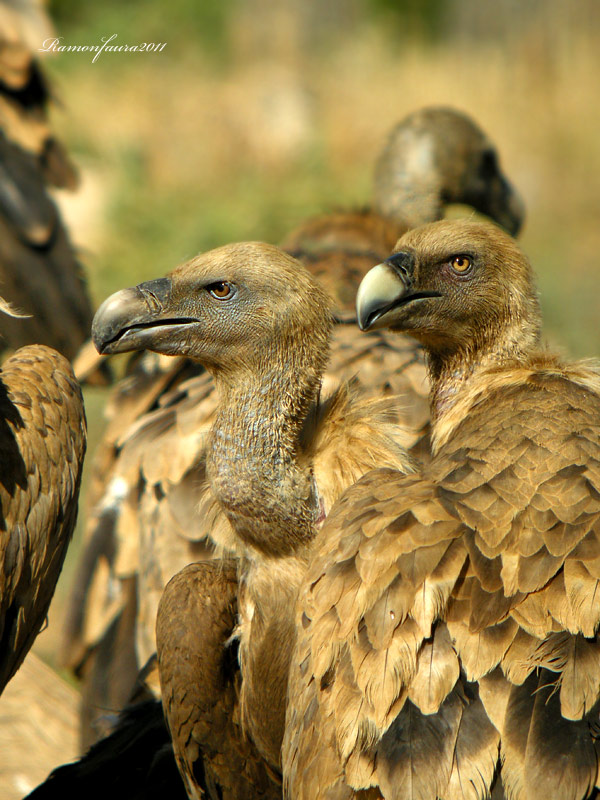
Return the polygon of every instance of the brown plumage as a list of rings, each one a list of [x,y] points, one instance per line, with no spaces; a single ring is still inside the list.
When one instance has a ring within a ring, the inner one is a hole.
[[[297,589],[303,577],[314,533],[339,493],[379,462],[400,470],[411,468],[389,399],[358,402],[349,386],[340,386],[328,399],[320,400],[321,377],[328,357],[328,339],[332,321],[329,299],[298,262],[273,246],[251,243],[223,247],[181,266],[169,276],[114,295],[97,311],[92,332],[100,351],[117,352],[150,347],[162,353],[182,354],[199,360],[214,377],[218,398],[211,426],[204,436],[202,463],[196,465],[196,527],[221,550],[238,556],[232,564],[199,562],[179,573],[169,584],[158,611],[157,642],[163,700],[176,751],[192,797],[199,790],[199,768],[220,787],[213,795],[234,798],[280,796],[280,784],[273,775],[279,769],[289,659],[295,634],[293,620]],[[224,645],[234,635],[239,641],[242,684]]]
[[[202,477],[202,445],[216,404],[212,384],[200,366],[183,357],[176,358],[146,353],[138,360],[131,374],[116,388],[108,407],[109,425],[94,462],[86,549],[79,568],[66,630],[65,660],[83,677],[90,706],[119,708],[126,700],[137,672],[137,663],[143,663],[154,650],[154,620],[160,595],[169,578],[188,563],[213,556],[196,521],[194,487]],[[335,299],[336,317],[354,318],[353,302],[360,277],[375,263],[387,257],[399,235],[417,220],[415,206],[419,204],[421,222],[441,215],[444,202],[471,201],[516,231],[522,217],[521,202],[500,171],[494,146],[466,116],[447,109],[427,109],[411,115],[396,127],[380,160],[373,211],[328,214],[306,222],[286,238],[284,245],[322,282]],[[428,420],[427,385],[420,348],[411,339],[378,331],[357,337],[355,325],[334,326],[330,363],[323,381],[325,389],[355,376],[361,396],[404,395],[402,414],[411,432],[407,447],[421,440]],[[381,212],[395,195],[395,217],[385,217]],[[393,172],[397,185],[393,188],[385,178],[386,169]],[[400,212],[406,204],[408,222]],[[90,733],[84,733],[84,743],[91,742]],[[132,643],[136,637],[139,661]]]
[[[190,564],[170,580],[162,598],[157,619],[157,638],[163,687],[163,702],[172,732],[177,760],[189,797],[203,797],[202,789],[206,790],[210,798],[281,798],[281,780],[260,755],[252,740],[244,735],[239,702],[241,678],[237,656],[237,641],[230,641],[238,620],[238,564],[234,561],[221,563],[214,561],[210,563]]]
[[[290,676],[290,696],[284,750],[284,770],[290,798],[301,799],[369,797],[430,799],[487,798],[492,788],[515,800],[592,798],[598,781],[600,675],[598,668],[600,521],[600,376],[586,364],[566,364],[539,349],[540,315],[530,265],[512,240],[492,225],[443,221],[410,232],[396,244],[396,253],[367,275],[358,293],[357,310],[363,328],[382,326],[414,335],[426,348],[431,384],[433,456],[418,475],[406,476],[384,469],[373,471],[343,496],[323,526],[298,609],[299,641]]]
[[[66,359],[54,350],[40,345],[32,345],[19,350],[3,364],[0,374],[0,508],[0,692],[18,668],[43,625],[75,523],[86,437],[85,416],[80,388]]]
[[[92,310],[81,268],[55,203],[49,192],[50,187],[74,189],[79,178],[63,147],[52,134],[47,115],[51,92],[34,54],[45,38],[51,36],[51,26],[43,10],[30,3],[4,2],[0,4],[0,280],[3,296],[15,306],[30,315],[26,321],[18,321],[4,316],[0,317],[0,348],[15,349],[24,345],[43,342],[72,359],[88,336],[92,317]]]

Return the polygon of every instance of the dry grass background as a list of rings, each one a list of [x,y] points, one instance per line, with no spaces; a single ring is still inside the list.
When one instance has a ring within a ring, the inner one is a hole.
[[[417,14],[414,1],[404,16],[387,5],[335,0],[325,4],[287,0],[276,11],[264,0],[228,3],[198,23],[192,2],[173,0],[162,17],[154,0],[139,0],[124,7],[115,2],[84,18],[74,3],[56,3],[58,26],[66,44],[94,44],[116,31],[120,44],[149,40],[168,43],[161,54],[103,54],[94,65],[88,53],[65,53],[46,61],[63,107],[53,115],[57,130],[83,169],[82,192],[68,201],[67,210],[77,243],[81,245],[95,302],[118,288],[162,275],[180,261],[204,249],[240,239],[263,239],[275,242],[310,213],[368,203],[373,160],[390,127],[405,114],[425,104],[449,104],[470,113],[497,143],[506,172],[522,193],[529,211],[521,242],[538,271],[548,339],[577,356],[598,354],[600,217],[600,12],[594,0],[478,3],[474,0],[437,0],[429,17]],[[36,646],[51,659],[65,595],[73,571],[74,548],[58,590],[48,629]],[[100,430],[104,392],[90,391],[86,397],[91,436],[90,456]]]

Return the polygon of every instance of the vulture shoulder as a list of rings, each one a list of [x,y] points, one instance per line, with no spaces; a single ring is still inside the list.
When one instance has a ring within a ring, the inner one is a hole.
[[[2,565],[0,591],[0,688],[4,687],[21,663],[43,624],[75,523],[86,437],[85,416],[80,388],[66,359],[46,346],[34,345],[22,348],[4,363],[0,372],[0,448],[2,453],[0,487],[1,522],[0,527],[0,561]]]
[[[237,642],[231,636],[237,625],[238,565],[234,560],[189,564],[167,584],[159,606],[156,630],[163,703],[179,769],[190,798],[204,798],[203,788],[213,800],[224,797],[237,800],[281,797],[281,780],[260,756],[252,740],[245,736],[239,705],[241,678],[237,656]],[[198,778],[202,774],[207,786]]]
[[[400,239],[390,263],[396,282],[395,298],[386,274],[379,270],[358,293],[361,324],[383,324],[419,335],[428,353],[434,414],[432,459],[418,474],[405,476],[384,468],[371,472],[343,495],[324,524],[301,592],[297,619],[298,641],[291,671],[283,760],[287,790],[293,798],[354,797],[369,789],[386,798],[488,797],[496,782],[510,798],[591,798],[598,781],[598,739],[595,719],[600,701],[597,634],[600,618],[596,597],[600,578],[600,374],[585,364],[569,365],[536,350],[539,315],[529,267],[515,246],[492,227],[443,223]],[[455,275],[462,274],[467,256],[472,262],[468,332],[464,328],[464,306],[455,314],[458,286],[448,267],[457,258]],[[474,337],[478,338],[479,351],[469,353]],[[459,344],[458,328],[470,345]],[[448,339],[440,346],[441,325]]]

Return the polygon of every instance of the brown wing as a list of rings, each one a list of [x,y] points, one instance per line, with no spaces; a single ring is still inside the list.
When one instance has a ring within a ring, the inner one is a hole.
[[[150,373],[146,380],[131,378],[129,391],[123,383],[114,399],[114,417],[95,465],[97,477],[92,486],[99,496],[88,517],[85,546],[72,595],[65,634],[63,658],[83,678],[85,695],[84,742],[89,744],[106,731],[101,724],[102,708],[121,708],[128,699],[140,665],[155,651],[154,627],[159,599],[168,580],[188,563],[213,556],[206,538],[214,520],[214,510],[208,502],[209,524],[197,505],[206,487],[204,471],[204,440],[217,397],[206,374],[187,380],[191,364],[177,361],[170,370]],[[145,399],[152,409],[141,413]],[[100,469],[104,469],[104,486],[100,480]],[[126,401],[120,414],[120,396]]]
[[[19,666],[42,626],[62,565],[75,522],[86,438],[85,416],[80,388],[66,359],[51,349],[39,345],[23,348],[4,363],[0,376],[0,438],[1,458],[0,498],[2,514],[0,522],[0,562],[2,566],[0,592],[0,688],[4,686]]]
[[[49,92],[46,82],[23,36],[25,23],[15,8],[0,8],[0,278],[3,296],[19,309],[31,315],[30,319],[17,321],[7,317],[0,318],[0,338],[3,346],[13,349],[42,340],[72,359],[89,334],[92,312],[81,269],[55,204],[48,191],[49,185],[74,189],[78,179],[61,146],[52,136],[46,114]]]
[[[490,791],[500,748],[504,788],[510,797],[589,797],[597,780],[597,714],[600,691],[597,652],[600,509],[599,395],[555,373],[533,375],[528,383],[506,388],[473,407],[421,477],[400,477],[389,471],[375,471],[345,494],[321,533],[322,550],[304,590],[296,670],[292,670],[284,769],[293,797],[350,797],[355,790],[377,785],[385,797],[483,797]],[[318,774],[323,791],[309,781]],[[328,744],[327,762],[320,755]]]
[[[177,761],[190,797],[230,798],[240,800],[281,797],[281,779],[270,771],[243,729],[240,716],[239,693],[241,679],[236,650],[231,641],[237,622],[237,564],[231,561],[191,564],[170,581],[161,600],[157,618],[157,645],[163,702]]]

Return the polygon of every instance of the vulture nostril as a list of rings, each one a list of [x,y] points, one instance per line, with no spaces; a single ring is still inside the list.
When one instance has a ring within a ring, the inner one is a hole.
[[[153,292],[145,288],[140,287],[140,291],[144,298],[151,312],[158,312],[162,311],[164,307],[160,300]]]
[[[410,281],[410,276],[414,272],[415,260],[413,254],[408,252],[401,251],[393,254],[385,261],[396,270],[407,283]]]

